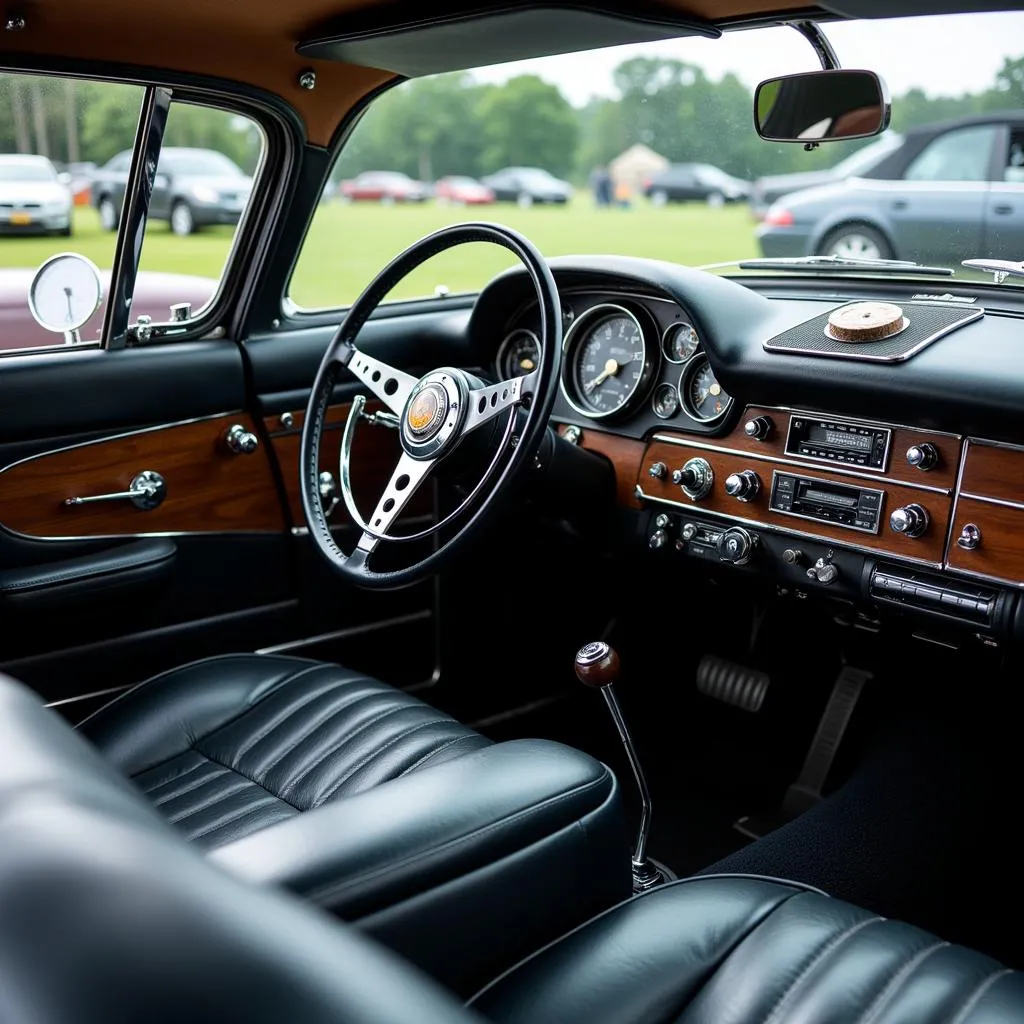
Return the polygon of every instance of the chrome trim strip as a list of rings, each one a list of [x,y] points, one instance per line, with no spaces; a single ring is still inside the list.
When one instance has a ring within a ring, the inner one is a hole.
[[[1020,510],[1024,510],[1024,502],[1020,502],[1007,499],[1002,499],[964,491],[958,492],[958,499],[961,497],[978,501],[983,503]]]
[[[811,539],[830,546],[845,548],[876,557],[912,563],[937,569],[943,569],[942,562],[934,562],[902,554],[893,554],[889,550],[873,548],[851,542],[844,539],[839,540],[794,528],[781,527],[761,521],[705,509],[696,504],[686,505],[675,501],[647,495],[638,484],[637,496],[641,499],[673,508],[744,524],[759,529],[785,535],[794,535]]]
[[[284,535],[284,527],[280,530],[226,530],[156,531],[114,534],[110,533],[99,533],[83,535],[47,535],[23,534],[0,523],[0,534],[6,534],[12,537],[50,543],[159,538],[195,537],[271,537]]]
[[[950,514],[945,547],[943,551],[943,567],[949,569],[948,559],[953,540],[957,518],[957,513],[961,490],[962,480],[965,471],[966,457],[969,443],[969,439],[965,438],[961,441],[958,471],[954,487],[953,498]]]
[[[823,468],[821,463],[804,462],[791,458],[730,448],[706,442],[679,438],[662,434],[654,434],[652,440],[680,446],[749,458],[762,462],[776,463],[808,470],[813,473],[821,473]],[[873,475],[836,466],[837,471],[851,477],[870,481],[874,485],[885,483],[948,496],[952,493],[951,489],[914,482],[909,482],[885,476]]]
[[[771,503],[776,490],[775,485],[777,477],[781,474],[777,470],[773,470],[771,489],[769,493],[769,510],[784,515],[821,524],[834,526],[840,529],[871,534],[876,536],[880,534],[881,526],[887,495],[885,491],[872,488],[859,488],[857,489],[880,495],[880,501],[875,529],[869,529],[842,523],[836,523],[799,513],[789,511],[776,507]],[[796,477],[797,480],[809,480],[827,484],[835,482],[818,477]],[[785,473],[786,477],[794,474]]]
[[[559,386],[566,402],[573,410],[592,421],[599,422],[628,411],[631,403],[644,397],[643,393],[660,371],[660,345],[657,363],[651,358],[647,335],[637,315],[625,307],[614,303],[604,302],[590,307],[574,319],[565,335],[562,348],[562,364],[559,376]],[[578,406],[570,396],[566,384],[566,376],[574,372],[572,361],[568,359],[571,345],[581,325],[609,313],[628,317],[635,325],[639,333],[644,352],[644,366],[639,380],[620,406],[608,412],[588,411]]]
[[[787,455],[801,454],[791,451],[790,444],[793,434],[793,427],[794,419],[798,417],[808,419],[816,418],[830,424],[845,424],[885,433],[886,441],[882,463],[882,467],[877,469],[870,466],[862,467],[868,472],[883,475],[888,471],[892,444],[893,428],[841,418],[834,418],[814,417],[805,413],[793,412],[789,414],[789,424],[783,452]],[[802,455],[806,461],[827,465],[836,465],[818,457],[807,455]]]
[[[944,336],[969,324],[985,315],[985,308],[965,309],[965,316],[952,324],[942,328],[926,338],[905,352],[895,356],[883,356],[866,354],[858,352],[824,352],[780,346],[769,346],[770,338],[761,343],[763,350],[772,354],[791,354],[815,358],[844,359],[886,364],[890,364],[904,362]],[[796,326],[801,326],[810,321],[804,321]],[[916,305],[930,305],[922,302]],[[911,302],[905,305],[915,305]]]
[[[428,608],[420,611],[373,622],[357,626],[344,628],[305,638],[285,642],[258,649],[254,653],[260,655],[270,655],[303,648],[332,640],[344,639],[384,629],[430,620],[433,616],[433,610]]]
[[[134,684],[125,684],[125,685],[107,688],[78,695],[47,703],[43,707],[50,708],[56,708],[94,698],[118,694],[132,688]]]
[[[960,575],[994,584],[998,586],[1007,587],[1018,590],[1024,590],[1024,581],[994,576],[980,571],[964,569],[946,564],[943,566],[944,570],[952,574]]]

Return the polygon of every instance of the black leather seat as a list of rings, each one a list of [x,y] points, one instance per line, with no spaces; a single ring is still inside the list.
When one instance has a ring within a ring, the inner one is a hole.
[[[181,840],[116,771],[20,688],[0,684],[0,1019],[37,1024],[163,1022],[274,1024],[291,1020],[311,1024],[519,1024],[611,1024],[794,1024],[807,1021],[834,1024],[990,1024],[1024,1020],[1024,977],[969,949],[949,945],[913,927],[888,921],[795,884],[747,877],[702,877],[651,891],[602,914],[507,972],[465,1006],[427,977],[348,927],[271,888],[246,885]],[[495,942],[507,921],[479,915],[475,943]],[[520,894],[509,887],[505,902],[513,907]],[[444,941],[441,932],[423,941]]]
[[[79,728],[118,770],[133,781],[159,811],[189,839],[211,849],[319,807],[488,746],[486,738],[402,691],[339,666],[289,657],[235,655],[201,660],[161,675],[130,690],[87,719]]]

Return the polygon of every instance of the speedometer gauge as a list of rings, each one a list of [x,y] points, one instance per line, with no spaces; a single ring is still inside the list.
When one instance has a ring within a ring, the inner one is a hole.
[[[686,411],[693,419],[706,423],[715,422],[726,414],[732,403],[732,398],[727,394],[718,381],[705,354],[691,361],[684,371],[680,383],[680,391]]]
[[[563,393],[575,410],[591,418],[605,418],[624,411],[646,392],[654,369],[640,317],[624,307],[609,304],[591,308],[576,319],[566,337],[562,381]]]

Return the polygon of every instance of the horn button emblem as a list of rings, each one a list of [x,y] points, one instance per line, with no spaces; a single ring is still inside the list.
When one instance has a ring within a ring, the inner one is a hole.
[[[410,402],[406,412],[406,423],[410,433],[418,441],[427,440],[436,433],[448,412],[449,404],[448,397],[443,387],[432,383],[416,393]]]

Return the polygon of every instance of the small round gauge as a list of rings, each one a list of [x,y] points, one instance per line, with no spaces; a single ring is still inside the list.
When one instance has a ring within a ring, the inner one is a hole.
[[[497,353],[496,361],[500,379],[504,380],[524,376],[534,371],[539,364],[541,349],[540,341],[535,333],[525,329],[520,329],[512,332],[504,339]]]
[[[662,419],[671,419],[678,413],[680,406],[679,392],[676,386],[668,383],[661,383],[655,390],[652,401],[652,409],[655,415]]]
[[[30,311],[38,323],[48,330],[60,333],[76,332],[90,320],[102,301],[102,286],[99,270],[91,260],[74,253],[60,253],[50,258],[39,267],[30,285],[28,299]]]
[[[663,336],[663,350],[666,358],[671,362],[679,364],[687,362],[697,351],[700,343],[700,339],[694,327],[685,320],[671,324],[666,330]]]
[[[732,403],[732,398],[724,390],[716,378],[706,356],[702,355],[691,362],[682,375],[679,389],[685,409],[693,419],[706,423],[715,422],[726,414]]]
[[[623,307],[609,304],[591,308],[576,319],[566,337],[562,384],[566,398],[577,411],[592,418],[604,418],[620,412],[643,395],[654,368],[649,358],[644,330],[638,316]]]

